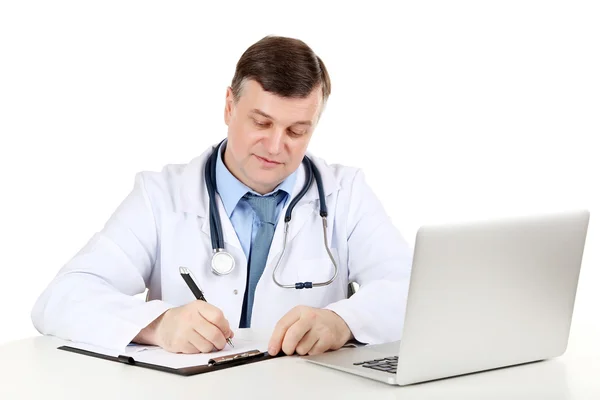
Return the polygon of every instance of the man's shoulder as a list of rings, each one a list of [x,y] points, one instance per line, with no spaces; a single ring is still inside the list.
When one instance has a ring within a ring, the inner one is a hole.
[[[150,184],[160,186],[167,186],[175,184],[179,184],[186,179],[190,179],[191,175],[200,176],[200,171],[202,167],[199,156],[186,163],[171,163],[165,164],[158,170],[143,170],[138,173],[143,179],[146,185]]]
[[[329,162],[325,159],[311,154],[309,156],[321,174],[322,175],[326,173],[332,179],[342,188],[348,188],[353,182],[357,175],[361,173],[362,169],[359,167],[336,162]]]
[[[165,164],[158,170],[146,170],[138,172],[136,176],[137,183],[140,184],[152,203],[175,209],[196,209],[195,203],[197,198],[201,195],[200,189],[203,184],[202,173],[204,170],[204,155],[200,155],[185,163],[173,163]]]

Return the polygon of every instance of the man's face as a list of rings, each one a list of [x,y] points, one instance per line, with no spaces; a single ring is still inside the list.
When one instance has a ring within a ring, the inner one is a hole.
[[[246,185],[261,194],[270,192],[298,168],[302,160],[319,117],[322,101],[321,87],[317,87],[310,95],[303,99],[285,98],[264,91],[259,83],[250,79],[244,85],[239,101],[235,105],[231,87],[227,91],[225,113],[225,122],[228,126],[228,140],[225,156],[225,164],[233,175]]]

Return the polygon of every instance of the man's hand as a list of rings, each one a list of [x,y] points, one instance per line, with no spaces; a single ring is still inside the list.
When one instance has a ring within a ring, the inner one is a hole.
[[[221,310],[201,300],[197,300],[186,305],[170,309],[157,318],[139,333],[133,341],[139,343],[157,345],[170,352],[177,353],[206,353],[211,352],[215,349],[222,350],[226,344],[226,338],[233,338],[233,333]]]
[[[311,355],[323,353],[328,350],[338,350],[352,338],[351,332],[344,320],[331,310],[313,308],[306,306],[297,306],[283,316],[276,326],[270,341],[268,350],[269,354],[274,356],[282,350],[286,355],[291,355],[295,352],[300,355]]]

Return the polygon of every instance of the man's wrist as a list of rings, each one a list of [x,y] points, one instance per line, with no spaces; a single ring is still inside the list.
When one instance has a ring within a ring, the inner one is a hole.
[[[157,337],[157,333],[158,327],[162,319],[166,312],[156,318],[149,324],[140,331],[133,340],[133,342],[140,344],[154,345],[158,345]]]
[[[337,347],[341,347],[350,341],[354,339],[352,332],[347,324],[343,318],[332,310],[326,309],[328,311],[333,315],[336,322],[337,340]]]

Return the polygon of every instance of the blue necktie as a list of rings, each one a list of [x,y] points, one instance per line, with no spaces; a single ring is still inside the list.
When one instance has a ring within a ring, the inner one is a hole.
[[[265,267],[274,233],[277,222],[275,218],[278,203],[283,199],[286,193],[278,190],[275,194],[267,196],[259,196],[249,193],[244,196],[244,198],[254,211],[260,222],[259,227],[250,249],[248,268],[247,289],[245,295],[240,324],[240,328],[246,328],[250,326],[255,289]]]

